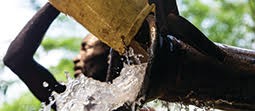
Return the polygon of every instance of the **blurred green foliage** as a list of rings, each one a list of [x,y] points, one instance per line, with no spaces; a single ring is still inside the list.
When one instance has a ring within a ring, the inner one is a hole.
[[[41,44],[45,51],[49,51],[55,49],[64,49],[70,51],[75,52],[79,51],[80,47],[79,47],[81,43],[82,39],[83,38],[73,37],[61,37],[53,38],[47,37],[43,40],[42,44]]]
[[[180,14],[187,19],[197,27],[207,36],[213,41],[231,45],[248,48],[252,48],[252,45],[255,40],[255,0],[177,0],[179,6]],[[56,50],[67,50],[67,53],[76,53],[79,51],[82,38],[70,37],[64,37],[52,38],[46,37],[43,42],[42,45],[45,51]],[[31,93],[25,94],[18,99],[12,103],[5,103],[0,110],[1,111],[34,111],[40,109],[40,103]],[[69,71],[71,75],[73,72],[73,67],[72,58],[64,58],[60,60],[58,65],[50,67],[49,70],[56,75],[54,75],[58,80],[65,81],[64,71]],[[58,21],[66,21],[65,16],[61,16]],[[35,4],[35,0],[30,0],[33,1]]]
[[[10,103],[4,103],[0,109],[0,111],[38,111],[40,109],[41,105],[40,101],[38,101],[31,93],[27,93],[23,95],[18,99]]]
[[[74,37],[59,37],[55,38],[49,37],[45,37],[41,45],[46,52],[47,52],[51,50],[65,50],[65,52],[70,53],[77,54],[78,50],[79,51],[82,38]],[[31,94],[33,93],[28,92],[20,97],[20,98],[10,103],[5,103],[0,107],[0,111],[37,111],[40,109],[41,105],[41,103]],[[73,74],[73,65],[72,58],[62,58],[56,66],[52,66],[49,68],[50,72],[52,72],[58,81],[66,81],[66,78],[64,74],[64,71],[68,71],[71,74]],[[0,89],[0,93],[2,91],[6,92],[6,90],[8,86],[6,84],[5,86],[7,87],[0,87],[6,89]]]
[[[79,51],[82,38],[74,37],[60,37],[54,38],[46,37],[43,41],[41,45],[44,49],[44,50],[48,52],[48,51],[53,50],[61,50],[59,49],[65,50],[65,53],[69,53],[77,54],[78,50]],[[65,75],[64,74],[65,71],[69,72],[71,75],[75,72],[74,71],[73,69],[74,65],[72,61],[73,58],[69,58],[71,57],[67,58],[63,58],[59,61],[58,65],[54,66],[52,66],[49,68],[50,72],[52,72],[56,78],[57,80],[61,81],[65,81],[66,79]]]
[[[181,0],[179,3],[181,4],[179,8],[182,16],[186,18],[196,26],[207,36],[213,41],[226,44],[242,47],[248,48],[252,48],[252,44],[254,40],[254,31],[255,26],[254,23],[255,13],[254,0]]]
[[[73,60],[71,60],[67,58],[65,58],[61,59],[61,60],[57,66],[52,66],[48,69],[53,73],[54,73],[54,75],[58,81],[66,81],[66,76],[65,78],[64,72],[67,71],[70,75],[74,74],[74,70],[73,69],[74,65],[72,61]]]

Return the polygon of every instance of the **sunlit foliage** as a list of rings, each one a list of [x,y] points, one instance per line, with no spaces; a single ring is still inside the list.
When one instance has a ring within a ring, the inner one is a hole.
[[[241,47],[250,48],[254,48],[253,44],[255,40],[255,14],[255,0],[177,0],[178,2],[180,13],[183,16],[191,22],[196,26],[207,36],[213,41]],[[82,38],[68,37],[64,37],[52,38],[46,37],[42,44],[45,51],[56,50],[56,49],[67,50],[72,53],[76,53],[79,51]],[[39,101],[34,97],[30,94],[25,94],[17,100],[12,103],[5,103],[0,110],[1,111],[34,111],[39,109],[40,105]],[[64,74],[64,71],[68,71],[72,74],[73,67],[72,58],[63,58],[57,66],[52,66],[49,70],[54,73],[58,80],[65,80],[63,77],[58,75]],[[61,16],[60,21],[64,21],[65,17]]]
[[[43,41],[41,45],[43,46],[44,50],[49,51],[49,50],[58,49],[65,49],[71,51],[75,51],[75,52],[79,51],[80,47],[79,47],[81,43],[82,38],[74,37],[60,37],[54,38],[46,37]]]
[[[254,35],[254,26],[255,28],[254,19],[254,9],[255,11],[254,3],[255,1],[251,0],[247,1],[248,0],[181,0],[180,4],[181,15],[188,19],[190,21],[194,24],[213,41],[236,46],[248,48],[252,48],[252,44],[255,38]]]
[[[41,104],[31,93],[27,93],[23,95],[18,99],[13,101],[14,102],[8,103],[4,103],[0,109],[0,111],[38,111],[40,109],[41,105]]]

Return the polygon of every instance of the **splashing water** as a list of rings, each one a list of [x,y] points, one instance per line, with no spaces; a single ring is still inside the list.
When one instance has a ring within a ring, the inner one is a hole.
[[[125,65],[125,68],[124,68],[121,73],[123,75],[119,77],[114,80],[112,84],[104,83],[97,81],[93,79],[82,76],[76,79],[69,80],[66,84],[67,85],[67,89],[64,93],[57,95],[55,95],[57,105],[57,109],[60,111],[98,111],[98,109],[102,110],[103,111],[110,111],[115,109],[123,105],[125,102],[130,101],[130,102],[135,101],[138,93],[133,91],[139,91],[142,85],[142,82],[138,82],[143,80],[143,74],[145,70],[146,64],[142,64],[142,65],[131,66]]]
[[[126,54],[124,54],[127,60],[127,64],[130,65],[134,63],[139,64],[141,64],[140,58],[141,58],[145,57],[141,54],[135,54],[134,49],[130,47],[129,47],[127,51],[124,53]]]
[[[110,84],[111,83],[102,82],[83,76],[83,75],[75,79],[72,79],[69,74],[70,73],[65,72],[67,76],[67,83],[64,83],[67,87],[66,91],[60,94],[58,94],[54,93],[55,100],[54,100],[50,103],[52,103],[56,102],[57,108],[58,111],[110,111],[115,109],[123,105],[124,103],[128,102],[132,103],[136,103],[137,98],[140,90],[143,84],[143,82],[145,75],[145,70],[147,66],[147,62],[142,64],[136,65],[124,64],[124,67],[121,72],[120,76],[113,80],[114,81]],[[50,111],[50,105],[44,105],[41,111]],[[138,103],[139,105],[139,100]]]

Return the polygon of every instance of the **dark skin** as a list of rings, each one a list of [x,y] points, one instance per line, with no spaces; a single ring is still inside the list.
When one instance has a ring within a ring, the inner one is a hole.
[[[4,63],[16,74],[21,78],[31,91],[40,101],[48,103],[49,102],[48,97],[50,97],[53,90],[59,93],[64,91],[66,87],[63,85],[59,84],[48,70],[36,62],[33,57],[42,40],[44,35],[52,21],[57,17],[60,12],[48,3],[42,8],[42,9],[38,11],[36,15],[32,18],[22,30],[11,44],[4,58]],[[179,15],[178,9],[176,4],[176,0],[150,0],[150,3],[156,3],[156,14],[158,30],[159,34],[163,37],[165,37],[169,34],[174,36],[186,42],[204,54],[214,57],[220,61],[224,61],[225,53],[216,46],[201,32],[193,25],[185,19]],[[50,85],[47,87],[43,87],[43,82],[46,82]]]
[[[34,60],[33,57],[43,38],[45,33],[54,19],[58,16],[60,12],[48,3],[40,9],[21,31],[16,38],[11,44],[4,58],[4,63],[16,74],[22,79],[31,91],[40,101],[44,102],[49,103],[48,99],[51,95],[51,91],[55,91],[59,93],[63,92],[66,87],[58,83],[49,71]],[[81,44],[81,48],[79,54],[75,57],[73,61],[75,66],[74,69],[75,71],[74,76],[77,77],[82,74],[88,77],[91,77],[97,80],[106,81],[106,73],[108,68],[108,64],[107,62],[110,48],[91,34],[90,34],[84,38]],[[48,84],[49,82],[49,87],[46,88],[42,85],[45,80]]]
[[[187,20],[179,15],[179,12],[177,7],[176,0],[149,0],[150,3],[155,3],[156,5],[156,20],[158,28],[158,33],[163,37],[167,37],[165,36],[170,35],[174,36],[187,43],[202,53],[206,55],[211,56],[215,58],[220,61],[224,61],[225,55],[226,55],[224,51],[223,51],[219,48],[212,42],[198,29],[191,23]]]
[[[65,86],[58,83],[51,73],[49,71],[34,60],[33,57],[43,38],[45,33],[49,27],[52,21],[58,16],[60,12],[51,5],[48,2],[45,6],[40,9],[26,25],[17,36],[15,39],[10,45],[6,54],[3,60],[5,65],[9,67],[28,87],[33,94],[41,101],[44,102],[49,103],[49,99],[48,99],[51,95],[52,91],[54,91],[58,93],[64,92],[66,88]],[[43,82],[46,82],[50,85],[47,87],[43,87]]]
[[[81,44],[81,48],[79,54],[75,57],[73,61],[75,65],[74,67],[75,73],[74,72],[75,77],[77,77],[82,74],[83,74],[88,77],[92,77],[94,79],[102,81],[106,81],[106,74],[108,66],[107,60],[108,61],[109,50],[110,48],[105,44],[96,38],[96,37],[91,34],[90,34],[84,38]]]
[[[4,63],[16,74],[22,79],[32,92],[40,101],[44,102],[49,103],[48,98],[50,97],[52,90],[60,93],[65,90],[65,86],[59,84],[48,70],[36,62],[33,58],[35,52],[41,43],[44,35],[52,21],[56,18],[59,13],[56,9],[49,4],[46,4],[27,24],[21,31],[19,35],[16,38],[11,44],[4,58]],[[73,61],[75,65],[74,69],[75,71],[75,78],[82,74],[84,74],[89,77],[102,81],[106,81],[106,75],[108,68],[108,62],[107,64],[109,54],[109,47],[100,41],[92,35],[89,35],[83,39],[81,46],[80,53],[75,57]],[[46,88],[42,85],[45,80],[48,84],[49,82],[49,87]],[[116,69],[114,66],[110,67],[118,71],[122,68]],[[113,57],[115,58],[119,56]],[[56,86],[58,87],[51,87]]]

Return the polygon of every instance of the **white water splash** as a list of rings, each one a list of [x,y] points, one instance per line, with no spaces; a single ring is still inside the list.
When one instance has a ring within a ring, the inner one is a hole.
[[[121,72],[121,76],[120,76],[114,80],[112,84],[107,83],[98,81],[91,78],[88,78],[84,76],[78,77],[80,78],[68,80],[67,84],[66,82],[67,89],[64,93],[57,95],[55,95],[57,106],[58,111],[98,111],[99,109],[103,111],[110,111],[115,109],[121,106],[126,102],[133,102],[136,100],[138,92],[133,92],[136,91],[140,91],[143,82],[145,69],[146,68],[146,64],[143,64],[139,65],[125,65],[125,67]]]
[[[133,63],[137,64],[141,64],[140,58],[144,58],[145,57],[141,54],[137,54],[135,53],[133,48],[131,47],[130,46],[126,52],[125,52],[124,56],[125,56],[127,60],[126,60],[128,65],[135,64]]]
[[[127,102],[133,103],[137,103],[136,101],[140,90],[143,84],[144,79],[145,75],[145,70],[147,66],[147,63],[142,63],[144,64],[136,65],[124,64],[124,68],[122,70],[120,76],[114,79],[112,83],[101,82],[84,76],[83,75],[75,79],[70,78],[70,75],[66,72],[68,82],[64,84],[67,86],[66,91],[60,94],[54,94],[55,100],[51,102],[56,102],[57,108],[58,111],[111,111],[121,106]],[[48,105],[43,107],[41,111],[50,111],[50,105]],[[139,58],[133,55],[135,55],[131,50],[129,57],[133,56],[133,58]],[[140,60],[135,60],[138,61]],[[139,100],[138,103],[139,105]]]

